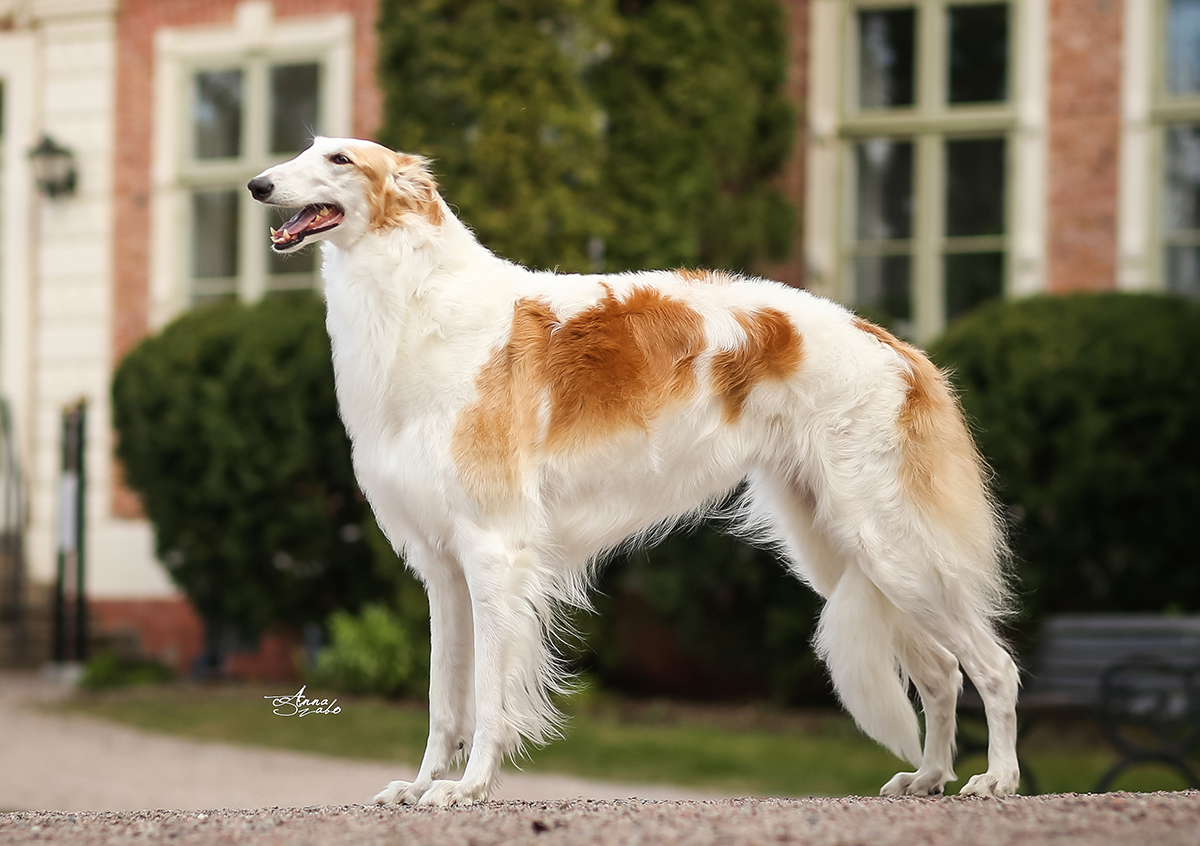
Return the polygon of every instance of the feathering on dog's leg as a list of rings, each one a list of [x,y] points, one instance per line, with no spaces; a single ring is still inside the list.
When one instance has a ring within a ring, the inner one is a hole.
[[[435,780],[443,778],[458,758],[469,758],[474,731],[473,646],[471,601],[464,576],[458,563],[447,557],[437,557],[410,549],[407,556],[409,563],[422,575],[429,599],[431,646],[429,706],[429,732],[426,749],[417,775],[413,782],[393,781],[374,797],[375,804],[416,804]]]
[[[486,800],[498,782],[504,758],[519,749],[523,739],[540,744],[556,733],[557,715],[546,693],[554,667],[544,642],[539,611],[545,609],[545,598],[538,585],[539,572],[535,556],[527,550],[499,551],[477,555],[465,563],[470,590],[474,628],[476,726],[472,750],[460,781],[435,780],[418,803],[437,806],[463,805]]]
[[[816,641],[817,650],[826,664],[840,700],[863,731],[898,756],[915,764],[922,758],[918,722],[899,675],[895,643],[894,608],[857,566],[850,566],[844,573],[822,611]]]

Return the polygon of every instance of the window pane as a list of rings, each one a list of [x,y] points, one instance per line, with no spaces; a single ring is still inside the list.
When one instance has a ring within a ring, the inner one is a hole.
[[[240,155],[243,93],[242,72],[238,69],[198,72],[195,77],[194,118],[194,154],[197,159],[233,158]]]
[[[994,4],[953,7],[948,8],[948,98],[950,103],[970,103],[1003,101],[1007,99],[1007,86],[1009,46],[1009,11],[1007,2]]]
[[[1166,286],[1169,291],[1200,299],[1200,247],[1186,246],[1184,247],[1167,247],[1165,261]]]
[[[944,256],[943,269],[944,273],[946,318],[948,322],[970,311],[977,306],[987,301],[1000,298],[1003,294],[1004,284],[1004,253],[989,253],[948,254]]]
[[[320,67],[314,63],[275,66],[271,68],[271,153],[295,153],[309,146],[313,137],[318,133],[319,93]]]
[[[1167,232],[1176,232],[1200,229],[1200,126],[1174,125],[1167,127],[1165,135],[1166,167],[1164,193],[1164,227]]]
[[[914,101],[915,33],[916,11],[911,9],[904,9],[859,11],[859,104],[861,108],[881,108],[913,105]]]
[[[880,256],[856,256],[854,260],[855,288],[855,304],[862,309],[866,317],[882,320],[900,334],[910,334],[911,324],[911,260],[909,255],[884,255]]]
[[[1167,27],[1167,61],[1166,80],[1169,93],[1179,95],[1200,93],[1200,0],[1169,0]]]
[[[886,138],[873,138],[855,144],[855,156],[857,181],[856,238],[861,241],[907,239],[912,234],[913,188],[913,142]]]
[[[947,141],[945,147],[946,177],[946,233],[948,237],[1004,234],[1005,142],[1003,138]]]
[[[195,191],[192,195],[192,276],[197,279],[237,277],[238,271],[239,192],[234,190]]]

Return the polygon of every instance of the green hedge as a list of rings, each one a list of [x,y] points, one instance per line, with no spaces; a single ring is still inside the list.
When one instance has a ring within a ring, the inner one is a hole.
[[[938,363],[952,370],[966,410],[977,428],[980,447],[994,469],[997,494],[1008,509],[1020,572],[1023,603],[1031,620],[1052,612],[1200,610],[1200,575],[1192,532],[1200,513],[1200,304],[1175,297],[1108,293],[1036,298],[988,305],[956,323],[930,351]]]
[[[311,294],[267,299],[254,307],[231,303],[193,310],[133,349],[117,368],[112,391],[118,450],[128,484],[139,493],[156,535],[157,551],[175,584],[189,596],[205,619],[252,636],[273,625],[323,622],[330,613],[394,595],[402,568],[383,542],[353,478],[348,439],[337,415],[329,347],[322,302]]]

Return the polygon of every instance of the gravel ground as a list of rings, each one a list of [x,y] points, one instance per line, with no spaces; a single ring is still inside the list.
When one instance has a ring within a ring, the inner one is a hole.
[[[0,843],[117,844],[412,844],[625,844],[656,843],[709,844],[789,843],[837,846],[1054,844],[1058,846],[1143,843],[1164,846],[1200,844],[1200,791],[1150,794],[1063,795],[999,799],[722,799],[683,789],[591,783],[572,778],[511,775],[503,782],[499,800],[472,808],[439,810],[336,804],[365,801],[389,779],[403,776],[408,768],[156,736],[93,720],[38,711],[35,704],[63,696],[63,690],[32,676],[0,675],[0,810]]]
[[[779,843],[810,844],[814,846],[960,846],[964,844],[1031,846],[1050,843],[1059,846],[1145,843],[1157,846],[1195,846],[1200,840],[1200,790],[1177,793],[1081,795],[1074,794],[1000,799],[892,799],[870,798],[785,800],[741,799],[700,802],[638,800],[546,802],[504,801],[463,809],[439,810],[350,806],[246,811],[85,813],[18,812],[0,816],[0,843],[73,844],[250,844],[300,846],[399,844],[406,846],[518,844],[686,844],[690,846]]]
[[[36,674],[0,672],[0,811],[138,811],[144,809],[250,809],[274,806],[331,806],[368,801],[391,780],[415,775],[416,766],[410,762],[384,763],[357,761],[289,751],[254,748],[151,734],[85,717],[53,713],[37,706],[69,695],[70,688],[50,682]],[[729,794],[663,785],[634,785],[593,782],[567,776],[508,773],[501,783],[496,799],[614,799],[631,797],[692,800],[721,798]]]

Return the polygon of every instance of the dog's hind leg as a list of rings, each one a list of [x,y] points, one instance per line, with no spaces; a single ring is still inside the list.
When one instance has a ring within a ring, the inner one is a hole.
[[[921,699],[925,720],[924,752],[918,771],[897,773],[881,790],[881,796],[941,794],[947,781],[955,780],[953,769],[956,723],[956,707],[962,681],[957,659],[911,621],[909,626],[898,639],[901,663],[916,687]]]
[[[416,803],[437,779],[443,778],[458,758],[468,756],[475,726],[473,686],[473,634],[471,600],[464,574],[456,561],[446,556],[411,548],[406,551],[408,561],[423,579],[429,597],[431,648],[429,703],[429,732],[426,749],[417,776],[412,782],[393,781],[374,797],[375,804]]]
[[[988,732],[988,768],[984,773],[973,776],[960,791],[960,795],[993,796],[1004,795],[1016,792],[1020,778],[1016,749],[1017,741],[1016,705],[1019,691],[1019,675],[1015,662],[989,627],[976,624],[966,626],[950,646],[978,691],[983,702]]]

